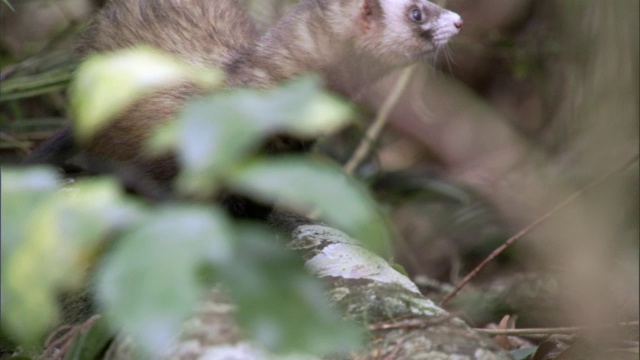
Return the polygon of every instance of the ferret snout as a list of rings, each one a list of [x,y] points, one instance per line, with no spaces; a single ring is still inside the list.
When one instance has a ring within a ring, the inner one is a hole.
[[[434,44],[437,47],[445,45],[451,38],[459,33],[463,25],[463,21],[461,17],[457,14],[450,11],[446,11],[436,20],[436,25],[433,29],[433,31],[429,33]]]
[[[464,23],[461,17],[456,13],[448,11],[444,14],[441,17],[440,21],[439,21],[442,26],[446,27],[451,25],[457,30],[456,33],[462,28]]]

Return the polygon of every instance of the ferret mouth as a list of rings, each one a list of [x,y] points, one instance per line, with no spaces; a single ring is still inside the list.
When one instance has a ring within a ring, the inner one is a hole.
[[[429,36],[428,40],[430,40],[436,48],[441,47],[447,44],[453,37],[459,33],[459,30],[456,28],[443,28],[436,31],[432,31],[427,35]],[[428,30],[423,32],[422,37],[424,33],[428,32]]]
[[[446,45],[449,41],[455,34],[454,32],[440,31],[436,31],[429,29],[430,30],[425,30],[420,33],[421,37],[431,44],[430,49],[432,50]]]

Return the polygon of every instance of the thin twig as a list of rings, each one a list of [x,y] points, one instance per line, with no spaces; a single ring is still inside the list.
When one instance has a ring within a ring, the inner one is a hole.
[[[407,85],[415,67],[411,66],[403,70],[401,75],[382,105],[374,121],[368,129],[365,135],[359,144],[353,155],[344,167],[345,173],[352,174],[357,169],[371,151],[372,145],[379,137],[381,132],[389,117],[390,112],[394,108]]]
[[[594,327],[569,327],[547,328],[533,328],[511,329],[485,329],[477,328],[476,331],[489,335],[543,335],[566,334],[574,334],[591,330],[630,327],[638,327],[640,323],[637,321],[632,321],[628,322]]]
[[[386,322],[369,325],[368,329],[371,331],[389,330],[396,329],[419,328],[425,328],[440,325],[447,322],[452,319],[460,315],[456,313],[450,313],[440,317],[427,319],[414,319],[402,321],[394,322]]]
[[[379,137],[384,126],[388,120],[389,114],[396,104],[407,85],[415,66],[410,66],[404,70],[382,105],[374,121],[368,129],[363,138],[358,145],[352,156],[349,160],[343,167],[345,173],[351,176],[366,158],[370,152],[375,142]],[[320,216],[319,210],[315,209],[305,214],[310,220],[317,220]]]
[[[78,336],[87,332],[101,316],[99,315],[94,315],[83,323],[76,325],[63,325],[58,328],[51,334],[49,336],[45,342],[45,350],[42,355],[37,358],[40,360],[48,359],[51,360],[62,360],[76,340]]]
[[[619,168],[602,176],[575,192],[563,201],[558,204],[542,216],[508,239],[502,245],[497,248],[475,268],[448,294],[442,300],[439,305],[443,306],[452,298],[491,261],[519,239],[530,232],[557,212],[592,188],[600,184],[612,176],[627,169],[629,166],[638,161],[639,155],[637,154]]]
[[[73,340],[78,332],[78,327],[71,325],[62,325],[49,335],[45,342],[45,349],[42,355],[41,355],[36,359],[40,360],[49,359],[55,360],[62,359],[62,355],[63,357],[65,352],[60,349],[65,348],[68,342]]]
[[[403,344],[403,340],[401,339],[399,339],[395,346],[391,351],[391,352],[386,355],[383,360],[390,360],[397,359],[397,355],[402,348]]]

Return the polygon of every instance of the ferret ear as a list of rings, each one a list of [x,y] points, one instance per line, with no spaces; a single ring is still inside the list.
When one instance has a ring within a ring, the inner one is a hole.
[[[382,17],[382,8],[380,4],[379,0],[361,0],[360,9],[359,24],[361,29],[366,32],[370,30]]]

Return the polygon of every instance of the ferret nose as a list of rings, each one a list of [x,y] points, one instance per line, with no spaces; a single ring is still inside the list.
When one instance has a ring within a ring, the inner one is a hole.
[[[453,23],[453,24],[457,29],[461,29],[463,25],[463,20],[460,18]]]

